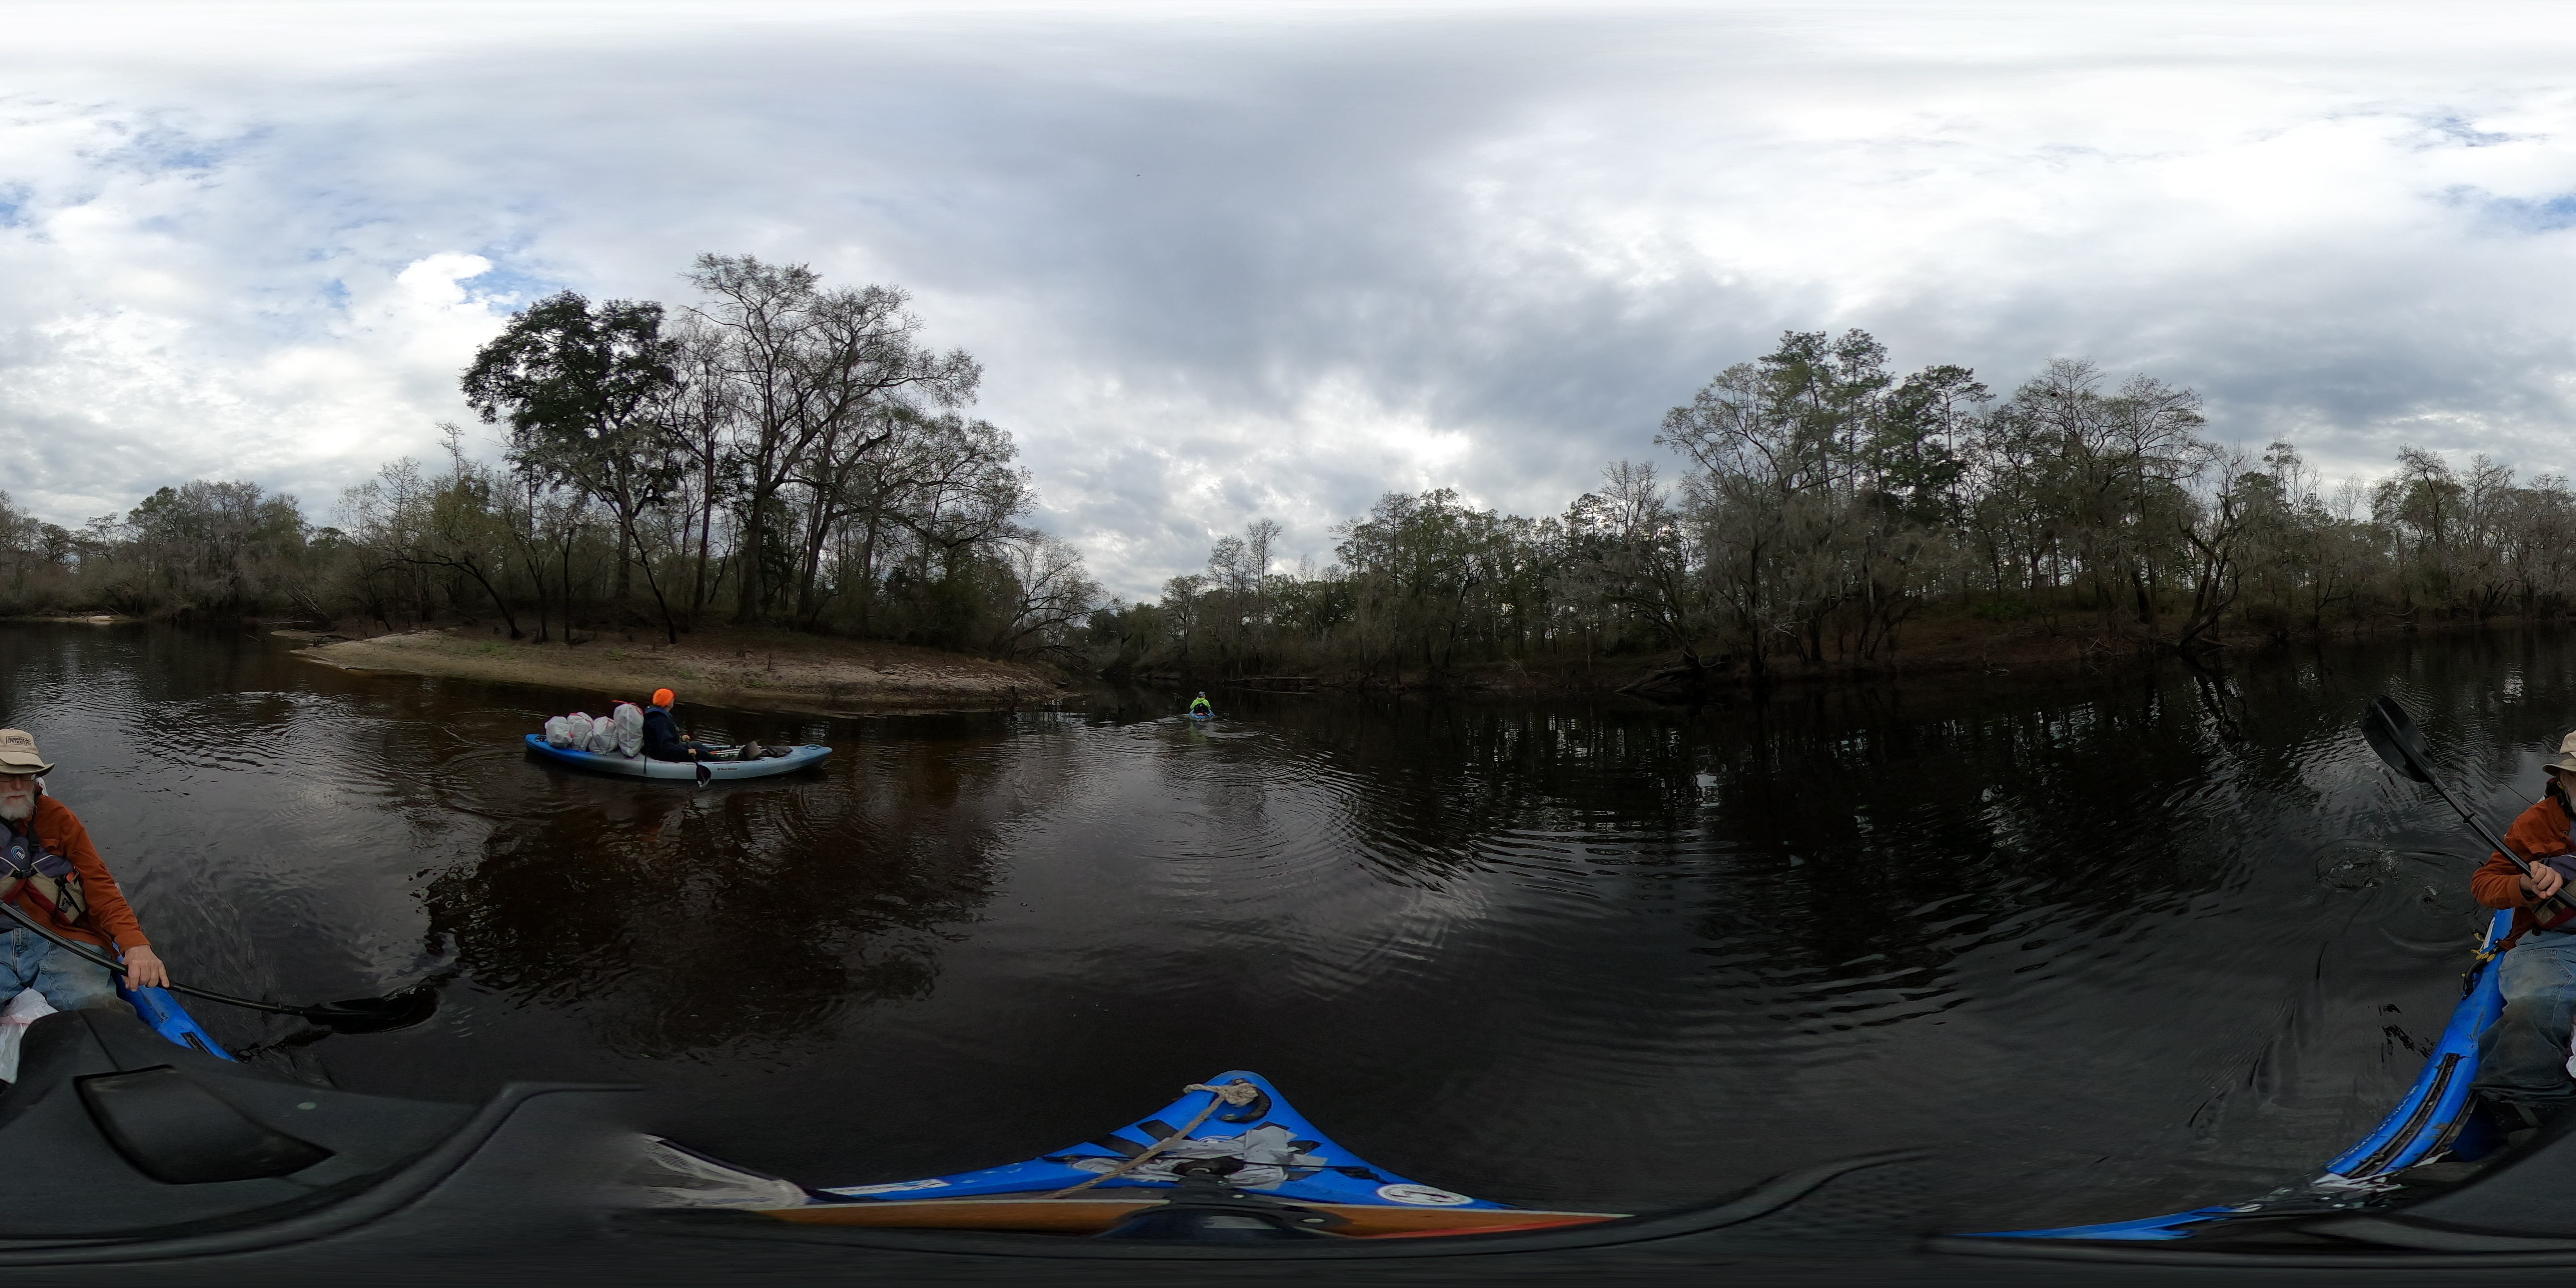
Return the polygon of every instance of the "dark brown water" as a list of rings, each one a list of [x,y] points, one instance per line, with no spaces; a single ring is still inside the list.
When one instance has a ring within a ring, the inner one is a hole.
[[[586,696],[330,670],[292,658],[281,641],[162,629],[14,626],[0,633],[0,721],[33,729],[158,944],[184,979],[294,1001],[375,993],[430,974],[450,977],[436,1021],[398,1034],[289,1043],[302,1026],[202,1004],[199,1018],[260,1062],[358,1090],[473,1099],[511,1078],[643,1082],[646,1125],[704,1150],[816,1184],[860,1184],[1008,1162],[1096,1134],[1226,1067],[1261,1070],[1342,1141],[1391,1169],[1504,1201],[1632,1210],[1710,1198],[1782,1169],[1897,1144],[1942,1150],[1966,1226],[2132,1216],[2255,1193],[2303,1175],[2377,1120],[2443,1022],[2476,918],[2464,888],[2477,851],[2430,796],[2383,773],[2352,729],[2369,696],[2388,689],[2412,705],[2461,783],[2505,818],[2539,785],[2538,754],[2576,721],[2576,651],[2554,637],[2391,644],[2010,689],[1829,693],[1687,712],[1613,703],[1505,704],[1233,696],[1210,727],[1167,718],[1179,699],[1139,698],[1130,710],[815,722],[686,709],[705,734],[831,743],[827,773],[716,790],[590,777],[534,762],[517,739]]]

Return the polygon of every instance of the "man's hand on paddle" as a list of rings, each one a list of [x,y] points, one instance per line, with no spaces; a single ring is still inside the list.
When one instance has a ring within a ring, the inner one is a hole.
[[[167,986],[170,980],[166,967],[150,947],[144,946],[127,950],[124,957],[126,983],[132,988]]]
[[[2540,864],[2532,867],[2528,873],[2520,878],[2520,884],[2526,894],[2536,900],[2547,898],[2560,892],[2565,883],[2565,877],[2556,869],[2545,864]]]

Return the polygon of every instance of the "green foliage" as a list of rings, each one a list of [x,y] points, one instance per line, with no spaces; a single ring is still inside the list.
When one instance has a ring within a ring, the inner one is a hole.
[[[220,616],[300,611],[308,605],[315,578],[332,554],[308,543],[309,528],[294,497],[268,494],[254,483],[200,481],[158,489],[124,517],[102,516],[76,532],[22,514],[0,493],[0,612],[25,613],[73,610],[105,610],[135,614],[208,614]]]
[[[508,420],[510,465],[531,486],[568,488],[604,508],[617,526],[621,555],[643,549],[645,537],[638,524],[675,489],[686,470],[685,440],[658,417],[678,392],[679,343],[662,335],[663,306],[650,302],[611,301],[595,309],[578,293],[564,290],[514,317],[502,334],[481,348],[460,382],[468,400],[486,423]],[[618,559],[618,599],[629,597],[628,569],[641,570],[668,639],[677,642],[677,624],[653,558]]]
[[[2089,363],[2058,359],[1998,399],[1968,368],[1940,364],[1899,376],[1867,333],[1787,332],[1771,353],[1727,367],[1662,420],[1656,441],[1684,459],[1677,476],[1622,461],[1557,515],[1532,519],[1478,507],[1450,489],[1391,494],[1335,531],[1333,565],[1279,569],[1280,525],[1265,519],[1213,543],[1205,569],[1169,579],[1158,602],[1102,604],[1075,550],[1024,525],[1035,494],[1008,430],[964,414],[981,374],[968,354],[925,349],[901,290],[827,288],[805,267],[707,255],[696,263],[697,307],[553,295],[512,320],[462,377],[469,400],[510,437],[503,467],[470,461],[454,427],[443,471],[400,460],[343,496],[333,527],[311,527],[295,500],[235,481],[160,487],[129,512],[70,529],[21,513],[0,495],[0,612],[279,613],[397,625],[493,615],[513,638],[572,638],[657,623],[672,639],[708,614],[1004,655],[1075,649],[1109,673],[1171,669],[1246,676],[1336,669],[1435,676],[1476,664],[1674,653],[1686,668],[1764,676],[1779,665],[1884,664],[1927,609],[2150,647],[2197,648],[2222,632],[2317,633],[2370,622],[2562,616],[2576,603],[2576,496],[2563,479],[2404,446],[2387,480],[2328,487],[2286,441],[2254,454],[2208,438],[2198,395],[2142,374],[2116,383]]]
[[[463,390],[486,421],[509,426],[507,476],[474,465],[452,447],[452,474],[433,481],[405,462],[343,501],[368,572],[354,592],[371,613],[493,610],[510,621],[529,611],[538,637],[629,624],[645,606],[670,640],[731,599],[736,618],[1009,655],[1060,645],[1098,597],[1070,546],[1020,525],[1035,499],[1009,432],[949,409],[971,398],[981,370],[964,352],[934,353],[912,342],[920,325],[894,288],[827,289],[810,268],[704,255],[691,275],[707,299],[674,314],[659,304],[554,295],[514,318],[463,374]]]
[[[1616,463],[1559,517],[1536,521],[1474,508],[1448,490],[1384,497],[1368,516],[1337,528],[1339,564],[1314,574],[1276,574],[1247,537],[1218,539],[1206,574],[1172,579],[1158,604],[1120,605],[1090,618],[1086,646],[1109,667],[1247,674],[1305,667],[1437,673],[1470,664],[1677,651],[1685,668],[1734,669],[1759,679],[1779,664],[1888,663],[1909,623],[1933,608],[1993,624],[2028,622],[2143,647],[2198,648],[2224,628],[2280,634],[2429,616],[2563,616],[2576,598],[2576,497],[2556,475],[2517,485],[2511,470],[2479,457],[2462,473],[2433,453],[2407,446],[2387,482],[2327,489],[2288,443],[2274,442],[2259,458],[2207,438],[2198,395],[2142,374],[2114,385],[2092,364],[2059,359],[1999,399],[1965,367],[1937,364],[1898,378],[1871,336],[1790,331],[1770,354],[1728,367],[1664,419],[1657,439],[1689,462],[1676,490],[1643,464]]]
[[[342,496],[335,526],[311,529],[293,501],[242,483],[197,482],[159,489],[123,519],[102,518],[77,534],[18,513],[0,497],[0,609],[25,612],[87,605],[136,612],[296,613],[322,619],[358,618],[388,626],[495,615],[512,639],[554,640],[656,624],[671,641],[729,601],[737,619],[1009,655],[1063,647],[1080,632],[1099,595],[1072,547],[1024,525],[1036,498],[1009,431],[955,410],[973,399],[981,369],[967,353],[921,347],[905,293],[892,287],[829,288],[808,267],[709,254],[689,274],[703,298],[675,311],[653,301],[592,301],[561,291],[516,314],[461,374],[461,388],[484,422],[505,427],[505,464],[497,469],[468,458],[461,429],[449,425],[445,470],[397,460]]]

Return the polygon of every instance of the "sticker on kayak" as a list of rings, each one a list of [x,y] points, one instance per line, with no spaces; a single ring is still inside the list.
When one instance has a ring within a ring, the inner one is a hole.
[[[848,1196],[870,1196],[947,1187],[949,1182],[937,1179],[925,1179],[863,1186],[830,1188],[824,1192]]]
[[[1374,1192],[1381,1198],[1392,1202],[1411,1205],[1444,1207],[1470,1204],[1476,1201],[1470,1197],[1421,1184],[1400,1183],[1380,1186]]]

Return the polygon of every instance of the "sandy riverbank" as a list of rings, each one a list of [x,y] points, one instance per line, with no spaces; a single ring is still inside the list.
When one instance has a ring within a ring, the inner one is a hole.
[[[343,669],[408,673],[568,688],[635,700],[664,685],[675,689],[683,702],[821,715],[1013,709],[1052,704],[1065,689],[1058,677],[1035,667],[881,642],[831,639],[785,632],[698,632],[677,645],[591,641],[575,646],[513,642],[454,628],[354,639],[307,631],[275,631],[280,637],[310,641],[297,655]]]

